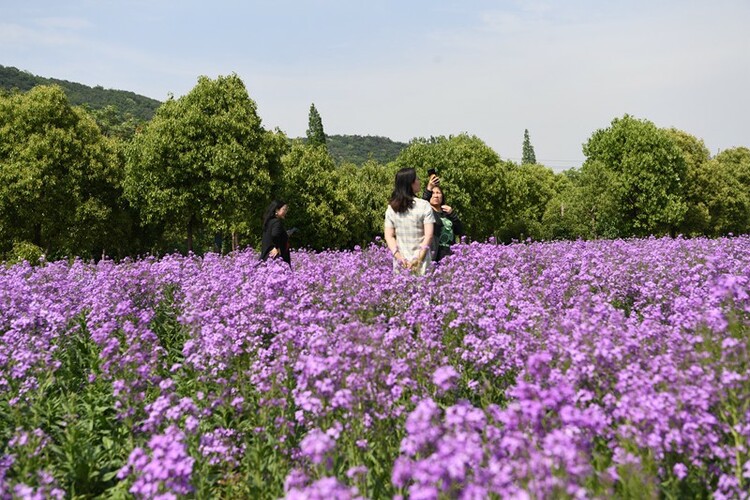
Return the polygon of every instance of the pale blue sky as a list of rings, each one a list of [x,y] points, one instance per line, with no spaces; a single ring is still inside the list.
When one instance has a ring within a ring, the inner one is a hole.
[[[132,91],[161,100],[190,92],[200,75],[214,77],[236,72],[243,80],[266,128],[279,128],[292,137],[304,136],[311,102],[316,105],[328,134],[379,135],[407,143],[411,138],[467,133],[480,137],[503,158],[519,161],[524,129],[528,129],[539,161],[557,170],[580,166],[584,158],[580,148],[593,132],[626,113],[651,120],[659,127],[676,127],[703,139],[710,151],[750,145],[750,0],[645,0],[623,1],[577,0],[419,1],[298,0],[239,1],[115,0],[0,0],[0,63],[43,76]]]

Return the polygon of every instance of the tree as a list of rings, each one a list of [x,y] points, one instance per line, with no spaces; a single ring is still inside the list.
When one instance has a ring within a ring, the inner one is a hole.
[[[542,232],[543,238],[552,240],[561,239],[573,239],[585,237],[588,232],[583,222],[581,202],[582,198],[577,180],[580,174],[578,170],[569,170],[556,175],[555,194],[548,202],[542,218]]]
[[[371,160],[373,160],[381,164],[386,164],[395,160],[401,152],[408,145],[405,143],[397,142],[385,137],[375,136],[343,135],[326,135],[326,146],[333,159],[337,164],[350,163],[358,165],[362,165]]]
[[[392,190],[397,169],[394,162],[384,165],[373,160],[369,160],[359,167],[351,163],[342,164],[338,169],[347,190],[351,194],[350,199],[354,204],[356,216],[354,220],[356,224],[352,229],[352,243],[363,245],[370,243],[376,235],[383,235],[384,229],[384,215]]]
[[[729,233],[742,234],[750,232],[750,148],[739,147],[723,151],[714,158],[702,164],[696,175],[694,189],[696,199],[700,199],[700,207],[704,209],[707,215],[708,221],[704,230],[706,235],[715,236],[725,235]]]
[[[293,144],[290,152],[282,158],[283,165],[281,198],[289,205],[290,209],[287,218],[287,227],[297,227],[299,230],[289,243],[296,247],[306,246],[318,250],[348,246],[352,243],[353,235],[362,233],[364,223],[363,219],[357,212],[353,201],[354,191],[363,189],[362,185],[355,186],[345,182],[346,177],[339,168],[335,167],[333,160],[323,146],[311,146],[298,143]]]
[[[687,210],[684,194],[684,181],[686,177],[685,159],[675,142],[667,131],[657,128],[653,123],[626,115],[612,121],[610,127],[595,131],[582,149],[587,158],[582,168],[583,173],[594,166],[608,170],[612,175],[612,180],[617,186],[616,194],[619,211],[618,236],[644,236],[674,233],[682,222]]]
[[[565,171],[557,180],[554,190],[556,194],[549,200],[542,218],[542,234],[549,239],[577,239],[614,238],[620,236],[620,227],[622,223],[620,215],[620,203],[622,188],[619,177],[601,162],[591,162],[586,169]]]
[[[679,233],[694,236],[710,233],[710,215],[706,203],[708,198],[712,198],[714,194],[713,188],[708,188],[707,183],[712,183],[718,179],[710,180],[704,177],[710,168],[707,164],[710,159],[710,154],[703,141],[683,131],[673,128],[665,130],[677,146],[685,162],[684,194],[687,207],[685,214],[679,228]]]
[[[555,174],[551,169],[534,163],[511,167],[508,172],[508,216],[500,234],[501,240],[506,241],[528,237],[542,238],[542,219],[548,203],[555,194]]]
[[[62,89],[56,86],[38,86],[24,94],[16,93],[0,97],[0,245],[5,251],[15,243],[29,242],[43,249],[49,257],[68,255],[95,256],[112,244],[119,225],[114,222],[123,213],[118,205],[122,175],[113,143],[103,137],[93,118],[82,109],[72,107]]]
[[[664,130],[673,141],[678,148],[685,161],[685,166],[688,171],[697,169],[710,160],[710,154],[703,141],[688,133],[675,128],[670,128]]]
[[[310,107],[309,114],[309,123],[307,133],[308,145],[314,146],[325,145],[326,143],[326,138],[321,117],[313,103]]]
[[[212,80],[204,76],[199,77],[197,85],[186,95],[178,99],[170,99],[158,109],[155,116],[142,133],[136,135],[128,152],[126,194],[140,210],[146,221],[181,227],[187,237],[187,250],[192,251],[195,230],[206,229],[212,234],[244,232],[249,229],[248,220],[259,221],[268,199],[283,150],[278,135],[264,130],[257,114],[255,101],[251,100],[241,79],[236,74]]]
[[[522,154],[522,165],[531,164],[536,164],[536,159],[534,149],[531,143],[528,131],[528,129],[525,129],[524,134]]]
[[[117,138],[123,141],[131,140],[135,134],[136,130],[144,125],[147,121],[136,119],[130,114],[121,114],[115,105],[108,105],[103,108],[89,110],[89,112],[96,121],[103,135]]]

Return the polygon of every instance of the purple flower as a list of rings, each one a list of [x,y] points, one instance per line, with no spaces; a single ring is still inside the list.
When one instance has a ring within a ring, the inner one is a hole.
[[[353,252],[294,252],[295,273],[278,266],[257,266],[257,254],[250,249],[225,257],[213,254],[85,263],[79,261],[0,267],[0,398],[23,414],[43,385],[66,375],[58,373],[67,348],[83,340],[99,355],[83,372],[82,384],[111,385],[120,425],[129,425],[134,447],[120,476],[138,497],[190,496],[193,456],[210,466],[217,494],[240,474],[245,439],[263,439],[296,470],[285,471],[289,495],[356,495],[349,485],[360,477],[321,478],[321,463],[361,463],[350,453],[392,456],[393,487],[412,496],[519,497],[587,496],[594,482],[601,497],[613,495],[618,471],[637,470],[656,485],[673,476],[685,480],[692,469],[706,471],[704,489],[718,498],[743,495],[737,474],[750,475],[750,466],[732,436],[738,436],[742,448],[750,437],[750,412],[737,405],[749,398],[747,369],[750,302],[750,236],[732,238],[660,238],[496,245],[476,242],[454,246],[454,255],[425,278],[391,275],[389,251],[376,245]],[[14,483],[17,470],[53,471],[44,435],[24,428],[25,422],[13,422],[0,466],[0,490],[27,495],[57,495],[45,471],[22,479],[30,485]],[[456,388],[460,374],[469,380],[461,394],[470,400],[447,406],[439,395]],[[613,449],[612,463],[591,466],[602,444]],[[173,365],[172,350],[182,342],[182,361]],[[395,431],[405,437],[396,445],[382,435]],[[639,466],[642,456],[653,457],[655,468]],[[299,429],[311,429],[296,448]],[[163,328],[178,322],[173,338]]]
[[[361,465],[352,467],[347,470],[346,474],[348,478],[352,479],[367,475],[368,470],[366,466]]]
[[[338,481],[335,477],[324,477],[303,488],[292,488],[286,493],[286,498],[292,500],[327,500],[331,499],[340,500],[347,500],[352,499],[358,496],[356,488],[351,488]]]
[[[232,468],[237,466],[241,457],[244,454],[246,446],[242,443],[240,433],[232,429],[222,428],[218,428],[201,436],[199,450],[203,456],[208,458],[208,463],[212,465],[222,464]]]
[[[309,479],[307,475],[303,470],[295,468],[290,471],[287,476],[284,483],[284,488],[285,492],[295,489],[302,489],[309,483]]]
[[[682,463],[676,463],[673,467],[673,472],[676,477],[680,480],[684,479],[687,475],[688,471],[686,466]]]
[[[438,368],[434,371],[432,378],[433,383],[437,386],[439,392],[446,392],[454,388],[459,376],[458,372],[450,365],[446,365]]]
[[[335,440],[326,433],[318,429],[313,429],[304,437],[300,443],[300,450],[303,456],[307,457],[312,463],[317,464],[322,463],[328,453],[329,453],[335,448]]]
[[[135,480],[129,491],[139,498],[152,498],[158,494],[170,493],[185,495],[192,491],[191,478],[194,459],[189,456],[184,441],[184,435],[176,426],[170,426],[164,434],[152,436],[148,444],[149,452],[138,447],[131,452],[127,466],[119,471],[118,477],[122,479],[130,475],[134,476]]]

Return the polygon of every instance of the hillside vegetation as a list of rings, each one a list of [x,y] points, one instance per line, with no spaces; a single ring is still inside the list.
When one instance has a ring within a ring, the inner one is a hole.
[[[337,163],[354,163],[360,165],[370,159],[374,160],[380,163],[388,163],[395,160],[401,152],[407,147],[407,143],[397,142],[385,137],[377,136],[342,135],[331,135],[326,137],[326,145],[330,154]]]
[[[0,65],[0,90],[27,92],[38,85],[58,85],[63,89],[71,105],[82,106],[94,111],[100,126],[113,127],[132,122],[143,122],[151,120],[156,110],[162,103],[157,100],[125,90],[105,89],[100,86],[91,87],[83,84],[59,79],[38,76],[17,68]],[[359,165],[370,159],[383,163],[394,161],[402,150],[406,148],[406,143],[393,141],[387,137],[351,135],[331,135],[326,137],[328,150],[337,164],[352,163]],[[133,126],[128,126],[126,130],[134,130]]]
[[[161,105],[160,101],[125,90],[105,89],[100,86],[91,87],[83,84],[52,78],[40,77],[13,67],[0,66],[0,88],[25,92],[38,85],[57,85],[61,87],[72,105],[88,107],[93,110],[102,110],[110,106],[114,106],[123,123],[129,116],[138,120],[147,121],[152,118],[157,108]]]

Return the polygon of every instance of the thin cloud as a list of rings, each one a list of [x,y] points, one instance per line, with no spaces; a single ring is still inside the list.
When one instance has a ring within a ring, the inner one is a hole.
[[[26,51],[31,50],[35,47],[46,48],[51,47],[70,46],[80,43],[81,39],[77,34],[60,33],[44,29],[32,28],[18,24],[4,23],[0,23],[0,47],[11,46],[19,47]]]
[[[87,19],[78,17],[43,17],[35,20],[35,24],[41,27],[46,28],[73,30],[82,30],[90,27],[93,25]]]

